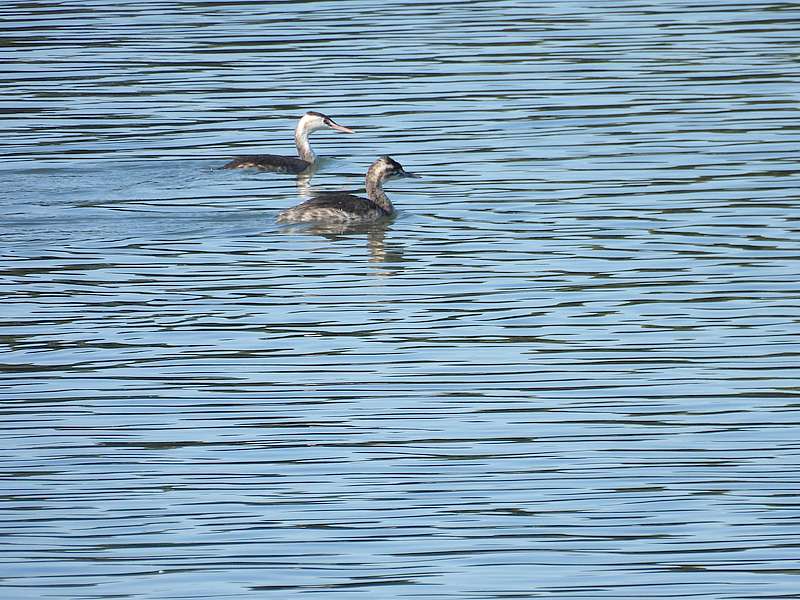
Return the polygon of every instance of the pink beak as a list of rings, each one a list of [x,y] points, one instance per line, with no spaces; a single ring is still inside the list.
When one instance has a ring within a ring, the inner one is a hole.
[[[351,129],[341,125],[337,124],[332,121],[331,121],[329,126],[333,129],[341,132],[354,134],[356,132],[355,131]]]

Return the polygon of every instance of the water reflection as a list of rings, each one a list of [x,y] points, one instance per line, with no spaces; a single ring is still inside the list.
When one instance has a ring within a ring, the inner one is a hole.
[[[360,594],[397,598],[749,598],[796,597],[798,374],[797,86],[800,9],[791,3],[739,3],[735,8],[699,2],[359,2],[55,2],[11,0],[0,9],[6,59],[0,76],[3,242],[0,252],[0,411],[2,596],[147,600],[155,597],[296,598],[319,592],[348,599]],[[278,226],[274,215],[321,190],[363,189],[366,166],[384,152],[430,175],[422,186],[392,183],[402,213],[393,221],[358,228]],[[317,171],[299,177],[219,169],[222,159],[248,149],[282,152],[291,144],[286,124],[312,106],[360,129],[357,136],[321,135],[313,141],[324,160]]]
[[[395,219],[386,219],[378,222],[354,224],[341,223],[303,224],[281,225],[279,231],[284,234],[295,235],[309,234],[321,237],[333,243],[344,240],[363,239],[369,254],[369,262],[399,263],[394,265],[397,269],[404,260],[402,244],[399,240],[387,247],[386,237]],[[384,274],[392,274],[392,272],[384,272]]]
[[[300,198],[307,200],[313,197],[317,191],[311,185],[311,180],[316,173],[320,166],[320,164],[324,164],[325,160],[318,160],[313,163],[303,172],[297,175],[296,181],[297,185],[297,192]]]

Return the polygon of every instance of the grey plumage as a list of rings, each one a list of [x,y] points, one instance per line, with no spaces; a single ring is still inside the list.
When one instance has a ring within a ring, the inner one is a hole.
[[[339,192],[332,192],[318,195],[311,199],[295,207],[289,209],[278,215],[278,222],[338,221],[342,222],[349,221],[368,221],[380,219],[391,215],[393,211],[389,212],[367,198]]]
[[[394,215],[394,207],[382,188],[383,182],[393,177],[417,177],[416,175],[406,172],[398,162],[387,156],[382,156],[371,165],[366,176],[366,184],[367,198],[357,196],[344,192],[331,192],[321,194],[299,205],[282,212],[277,219],[280,223],[318,222],[329,223],[352,223],[376,221]]]

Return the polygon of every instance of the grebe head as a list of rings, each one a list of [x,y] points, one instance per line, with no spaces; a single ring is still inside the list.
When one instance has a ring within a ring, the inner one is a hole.
[[[309,111],[304,114],[299,123],[299,127],[310,133],[318,129],[327,128],[346,133],[355,133],[355,131],[347,127],[337,124],[331,117],[315,111]]]
[[[387,155],[384,155],[377,159],[372,165],[369,170],[370,174],[379,179],[384,180],[392,178],[408,177],[415,178],[419,178],[419,175],[404,170],[401,164]]]

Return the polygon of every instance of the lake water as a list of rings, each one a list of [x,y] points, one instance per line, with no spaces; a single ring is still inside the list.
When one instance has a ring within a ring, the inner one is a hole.
[[[334,2],[6,0],[0,8],[0,82],[2,363],[0,441],[0,594],[5,599],[91,599],[400,598],[431,599],[589,598],[800,599],[800,411],[800,6],[792,2],[614,1],[341,1]],[[387,153],[423,178],[390,182],[386,189],[401,213],[390,223],[346,231],[277,226],[276,214],[319,190],[360,189],[367,165]],[[311,140],[323,161],[312,179],[218,168],[236,153],[293,153],[292,128],[308,109],[323,111],[359,133],[317,132]]]

